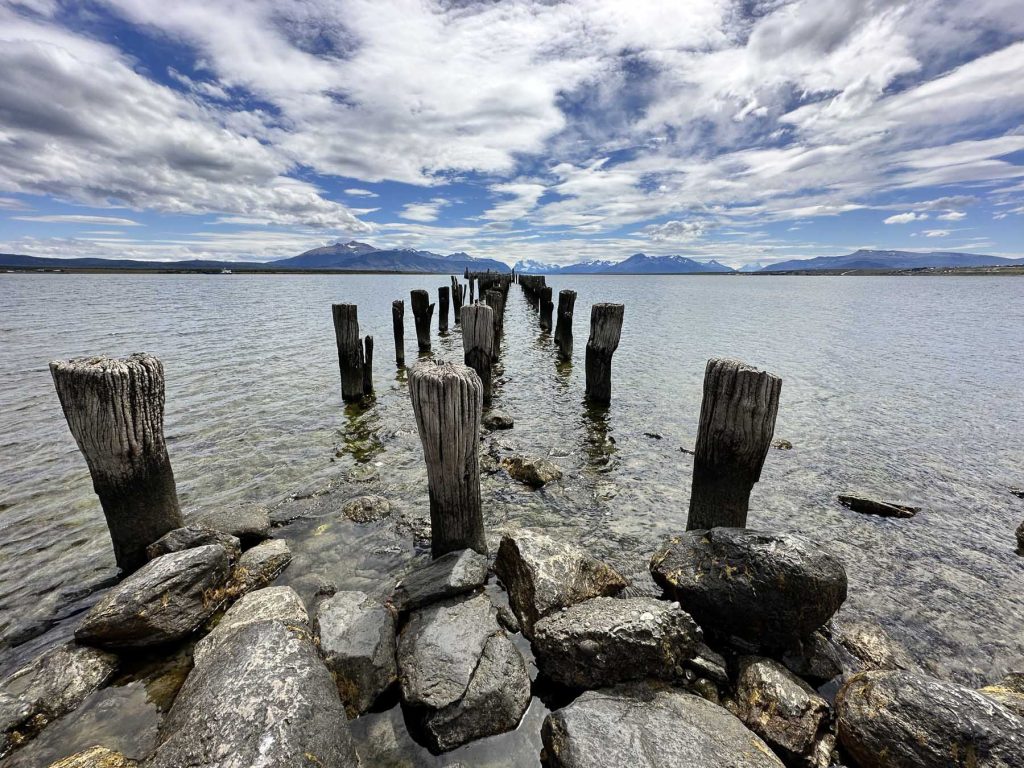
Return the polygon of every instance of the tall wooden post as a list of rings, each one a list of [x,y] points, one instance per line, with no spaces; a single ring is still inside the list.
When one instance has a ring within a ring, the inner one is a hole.
[[[470,304],[472,304],[476,302],[475,295],[474,280],[472,276],[468,276]]]
[[[543,286],[540,291],[540,327],[542,331],[550,332],[552,328],[552,313],[553,309],[552,294],[552,288],[549,286]]]
[[[396,364],[399,369],[405,366],[404,340],[404,300],[394,300],[392,304],[393,329],[395,346],[396,360]]]
[[[497,355],[499,343],[503,333],[504,297],[501,291],[492,289],[485,292],[481,299],[492,309],[493,314],[492,319],[494,330],[494,354]]]
[[[611,395],[611,365],[612,357],[619,343],[624,312],[623,304],[599,303],[592,306],[590,335],[586,349],[586,396],[593,403],[603,405],[610,403]]]
[[[356,304],[333,304],[332,309],[338,355],[343,401],[358,401],[363,395],[362,344],[360,340]]]
[[[737,360],[711,359],[706,366],[699,429],[695,450],[693,477],[687,530],[717,527],[745,527],[751,490],[759,478],[773,435],[782,380],[773,374],[758,370]]]
[[[464,302],[463,287],[456,277],[452,275],[451,280],[451,287],[454,321],[454,325],[459,325],[461,321],[461,310]]]
[[[430,328],[434,305],[429,303],[429,296],[426,290],[412,290],[411,295],[411,303],[416,331],[419,353],[431,352]]]
[[[450,551],[470,548],[485,555],[487,550],[482,517],[478,452],[483,400],[483,391],[480,379],[473,370],[465,365],[432,361],[420,361],[410,369],[409,385],[413,408],[427,466],[432,536],[432,555],[436,558]]]
[[[123,359],[100,357],[50,362],[50,371],[69,428],[85,458],[108,525],[117,564],[125,575],[147,562],[145,549],[169,531],[183,526],[172,468],[166,448],[163,429],[165,397],[164,370],[161,361],[149,354],[135,354]]]
[[[365,395],[372,394],[373,390],[372,375],[372,366],[374,341],[372,336],[368,335],[363,339],[364,348],[363,365],[363,383],[362,388]]]
[[[446,333],[448,330],[449,299],[449,287],[438,287],[439,331]]]
[[[462,320],[462,331],[465,364],[474,370],[481,380],[485,405],[490,403],[492,387],[492,367],[495,343],[493,325],[493,311],[490,306],[483,304],[474,304],[463,307]]]
[[[571,290],[560,290],[559,295],[556,326],[554,336],[558,352],[558,357],[564,361],[571,360],[573,352],[573,337],[572,328],[574,305],[577,293]]]

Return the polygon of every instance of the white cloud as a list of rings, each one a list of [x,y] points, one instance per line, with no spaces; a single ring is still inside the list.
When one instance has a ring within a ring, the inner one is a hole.
[[[652,242],[688,242],[702,237],[705,233],[708,226],[707,222],[698,220],[685,221],[677,220],[672,220],[661,224],[648,227],[642,231]]]
[[[363,197],[378,197],[378,194],[370,190],[359,188],[349,188],[344,190],[344,194],[352,196]]]
[[[936,216],[937,220],[952,221],[958,221],[966,217],[966,212],[951,210]]]
[[[426,223],[435,221],[439,217],[441,209],[449,205],[449,201],[443,198],[434,198],[428,201],[406,204],[398,214],[402,218],[413,221]]]
[[[926,237],[930,238],[941,237],[947,237],[952,233],[951,230],[939,229],[932,230],[924,230],[923,233]]]
[[[908,213],[899,214],[888,217],[884,221],[885,224],[905,224],[917,221],[928,219],[928,214],[920,214],[913,212],[906,212]]]
[[[132,227],[143,226],[138,222],[128,218],[87,215],[69,215],[65,214],[55,215],[16,216],[12,218],[17,220],[35,222],[100,225]]]

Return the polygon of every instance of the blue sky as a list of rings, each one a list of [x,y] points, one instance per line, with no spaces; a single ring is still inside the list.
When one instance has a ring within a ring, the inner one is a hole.
[[[379,245],[558,263],[590,259],[619,260],[639,251],[741,264],[844,253],[860,248],[966,251],[1024,257],[1024,11],[1019,0],[937,1],[578,0],[574,2],[378,0],[118,0],[66,3],[55,0],[0,1],[0,251],[46,256],[266,260],[353,238]]]

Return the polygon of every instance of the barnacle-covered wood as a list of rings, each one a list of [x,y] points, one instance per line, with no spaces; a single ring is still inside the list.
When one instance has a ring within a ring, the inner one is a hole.
[[[50,368],[56,390],[71,432],[86,460],[107,521],[118,566],[125,572],[132,571],[147,562],[145,548],[171,530],[183,526],[173,474],[164,439],[163,424],[165,397],[163,365],[155,356],[139,353],[125,358],[93,357],[50,362]]]
[[[476,372],[482,382],[484,403],[490,403],[492,386],[492,367],[495,341],[493,319],[493,310],[485,304],[474,304],[462,308],[462,329],[464,356],[464,363]]]
[[[624,304],[599,303],[592,306],[590,335],[586,350],[586,396],[591,402],[601,405],[610,403],[611,395],[611,367],[612,357],[619,343],[624,314]]]

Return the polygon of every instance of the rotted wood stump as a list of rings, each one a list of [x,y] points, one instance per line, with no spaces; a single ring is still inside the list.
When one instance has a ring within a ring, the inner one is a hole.
[[[405,366],[404,340],[404,301],[400,300],[393,300],[392,307],[393,329],[395,346],[396,364],[399,369]]]
[[[412,290],[411,295],[411,306],[414,317],[419,353],[431,352],[430,327],[435,304],[429,303],[429,296],[426,290]]]
[[[359,400],[363,394],[363,352],[362,343],[360,339],[356,304],[332,304],[333,321],[335,329],[343,400],[347,402]]]
[[[503,324],[505,297],[503,293],[499,290],[487,290],[483,297],[483,301],[492,309],[493,314],[492,318],[494,330],[494,347],[493,352],[496,357],[498,351],[498,345],[503,334]]]
[[[695,449],[693,477],[687,530],[722,527],[745,527],[751,490],[758,480],[773,437],[782,380],[773,374],[759,370],[736,360],[711,358],[706,367],[698,436]]]
[[[493,313],[491,307],[485,304],[473,304],[462,308],[462,333],[465,364],[476,372],[482,383],[484,403],[490,404],[492,389],[492,367],[495,347]]]
[[[449,299],[449,287],[438,287],[439,331],[446,333],[448,330]]]
[[[364,349],[363,362],[363,394],[366,395],[372,394],[373,390],[372,377],[372,366],[374,341],[372,336],[368,335],[363,340]]]
[[[164,370],[161,361],[149,354],[135,354],[123,359],[100,357],[50,362],[50,370],[67,423],[86,461],[108,525],[117,564],[125,575],[147,562],[145,548],[170,531],[183,526],[173,473],[166,447],[163,428],[165,397]]]
[[[623,304],[599,303],[592,306],[590,335],[587,343],[585,360],[586,374],[586,396],[593,404],[606,405],[610,403],[611,395],[611,369],[612,357],[619,343],[624,314]]]
[[[435,558],[451,551],[469,548],[483,554],[487,553],[481,505],[478,451],[483,402],[483,390],[481,380],[472,369],[464,365],[429,360],[416,363],[410,370],[409,385],[413,408],[427,468],[432,536],[432,554]]]
[[[557,319],[554,337],[556,343],[558,358],[564,361],[571,360],[573,352],[573,339],[572,326],[575,300],[577,295],[575,291],[569,290],[560,290],[557,314]]]
[[[452,275],[451,280],[451,290],[454,321],[454,325],[460,325],[461,319],[461,311],[464,301],[464,296],[463,287],[456,277]]]
[[[552,328],[552,314],[553,310],[552,289],[550,286],[543,286],[540,291],[540,309],[539,318],[541,331],[550,332]]]

